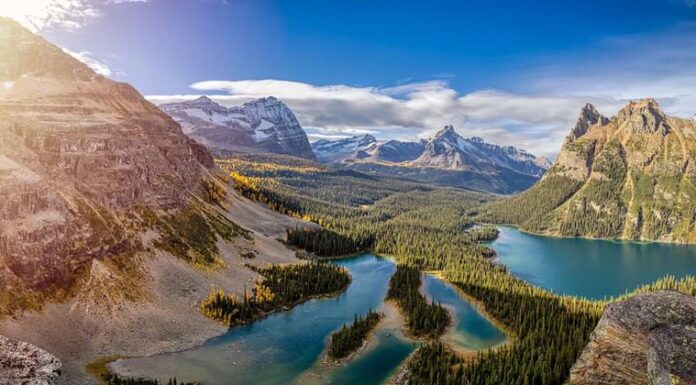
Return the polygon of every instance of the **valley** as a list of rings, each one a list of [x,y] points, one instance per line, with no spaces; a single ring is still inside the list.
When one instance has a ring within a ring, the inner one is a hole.
[[[191,84],[193,90],[228,90],[228,95],[169,96],[158,108],[128,83],[115,81],[84,63],[89,52],[71,53],[9,18],[0,17],[0,370],[0,383],[12,385],[243,385],[247,384],[484,385],[599,385],[608,377],[611,384],[691,384],[696,376],[696,121],[667,115],[655,99],[630,100],[612,117],[604,117],[591,103],[584,106],[554,162],[518,147],[494,145],[476,136],[464,137],[449,123],[426,140],[384,140],[343,125],[335,106],[346,108],[357,95],[371,95],[369,114],[416,108],[403,118],[380,121],[383,126],[417,123],[423,133],[432,122],[409,97],[441,102],[444,80],[393,88],[310,87],[287,81],[210,81]],[[476,132],[477,117],[442,114]],[[488,124],[537,124],[536,116],[526,121],[498,119]],[[288,104],[265,91],[281,84]],[[317,100],[337,92],[344,98],[328,106]],[[512,103],[505,108],[524,113],[529,105]],[[457,96],[457,111],[472,100]],[[308,132],[323,138],[310,143]],[[476,95],[504,97],[493,91]],[[119,8],[122,1],[104,3]]]

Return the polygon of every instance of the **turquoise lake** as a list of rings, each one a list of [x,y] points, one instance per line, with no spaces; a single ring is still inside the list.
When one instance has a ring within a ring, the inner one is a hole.
[[[346,365],[333,367],[325,365],[322,361],[330,334],[352,320],[355,314],[364,314],[370,309],[383,310],[389,280],[396,268],[392,261],[366,254],[361,256],[331,262],[347,267],[354,279],[348,289],[337,297],[311,300],[288,311],[275,314],[249,325],[232,328],[228,333],[212,340],[198,348],[175,353],[117,361],[111,365],[112,370],[122,375],[166,379],[172,377],[187,381],[200,381],[206,384],[234,385],[327,384],[346,385],[351,384],[376,385],[385,383],[417,345],[402,334],[400,324],[386,321],[376,331],[367,349]],[[424,276],[422,289],[427,296],[440,302],[450,310],[456,321],[446,337],[463,349],[487,349],[505,341],[505,335],[460,296],[452,286],[432,276]]]
[[[696,275],[696,247],[688,245],[581,239],[582,238],[560,238],[528,234],[512,227],[500,226],[500,237],[489,244],[497,251],[499,261],[505,265],[511,273],[531,283],[558,293],[598,299],[622,294],[644,284],[650,283],[666,275],[681,277],[688,275]]]

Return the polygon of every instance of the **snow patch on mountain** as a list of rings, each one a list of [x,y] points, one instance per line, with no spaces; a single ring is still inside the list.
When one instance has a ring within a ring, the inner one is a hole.
[[[306,135],[300,124],[293,113],[284,103],[273,97],[264,98],[248,102],[241,106],[225,107],[205,96],[194,100],[160,105],[160,108],[180,124],[184,133],[213,150],[247,153],[262,152],[278,153],[314,159],[314,155]]]

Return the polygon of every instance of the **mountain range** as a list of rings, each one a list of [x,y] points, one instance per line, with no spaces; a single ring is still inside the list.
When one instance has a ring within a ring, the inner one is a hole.
[[[307,136],[293,113],[284,103],[273,97],[254,100],[237,107],[224,107],[204,95],[196,100],[164,104],[159,107],[181,125],[184,133],[215,152],[252,153],[266,152],[291,155],[308,159],[315,159]]]
[[[400,176],[416,180],[477,189],[499,193],[511,193],[529,188],[552,164],[547,158],[538,158],[524,150],[509,146],[505,147],[487,143],[481,137],[463,138],[454,130],[453,126],[447,126],[430,139],[413,142],[392,141],[380,142],[372,135],[365,135],[333,141],[321,140],[311,144],[319,162],[338,165],[355,170]]]
[[[696,243],[696,121],[667,116],[653,98],[637,101],[632,101],[611,118],[604,117],[590,104],[585,106],[562,146],[556,162],[536,185],[518,196],[491,207],[482,215],[485,220],[517,224],[530,231],[570,236]]]

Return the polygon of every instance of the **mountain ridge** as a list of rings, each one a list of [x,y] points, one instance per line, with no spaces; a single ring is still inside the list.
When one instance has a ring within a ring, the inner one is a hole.
[[[462,138],[450,124],[440,130],[432,139],[415,142],[405,142],[393,140],[381,142],[371,135],[363,135],[334,141],[322,140],[313,143],[312,146],[320,162],[339,166],[364,172],[370,172],[405,177],[410,179],[507,194],[525,189],[533,184],[552,163],[546,159],[536,157],[527,151],[510,146],[501,146],[490,144],[479,138]]]

